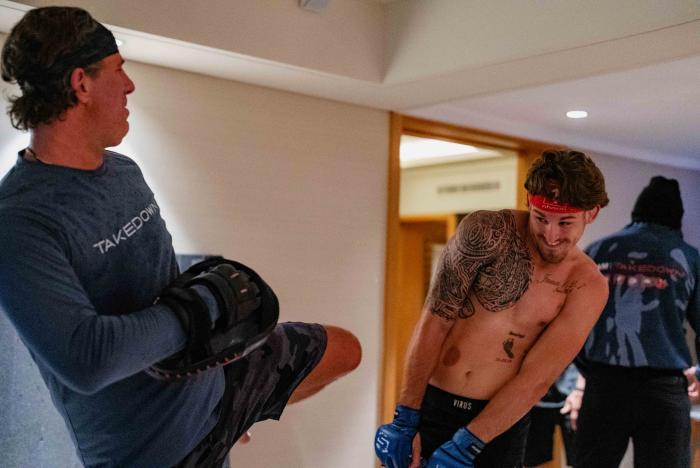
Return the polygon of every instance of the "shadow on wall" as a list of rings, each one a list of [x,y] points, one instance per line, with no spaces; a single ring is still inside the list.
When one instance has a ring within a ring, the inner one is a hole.
[[[11,467],[23,467],[52,468],[56,467],[75,468],[83,467],[78,460],[68,432],[63,420],[53,405],[48,391],[31,356],[4,313],[0,313],[0,422],[0,453],[2,457],[0,465]]]

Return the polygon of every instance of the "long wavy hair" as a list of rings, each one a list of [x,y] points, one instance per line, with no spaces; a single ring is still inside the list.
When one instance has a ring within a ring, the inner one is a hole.
[[[4,81],[18,84],[22,95],[10,97],[7,111],[13,126],[21,131],[35,128],[41,124],[48,124],[60,118],[65,111],[77,103],[77,99],[71,85],[71,75],[76,66],[69,60],[63,60],[85,45],[99,25],[87,11],[78,8],[64,7],[47,7],[31,10],[13,27],[3,47],[1,57],[1,74]],[[96,77],[99,72],[99,62],[82,67],[89,76]]]

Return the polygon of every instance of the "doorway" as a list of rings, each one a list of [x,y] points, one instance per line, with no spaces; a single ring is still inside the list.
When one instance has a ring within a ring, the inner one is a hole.
[[[477,209],[526,208],[526,195],[523,186],[528,167],[544,150],[553,146],[540,142],[522,139],[395,114],[391,114],[385,283],[385,302],[382,389],[380,400],[380,418],[382,422],[391,420],[400,389],[404,363],[404,356],[415,324],[421,312],[435,262],[441,248],[453,233],[462,217],[469,212]],[[477,151],[471,159],[460,153],[451,159],[443,155],[431,162],[411,163],[404,156],[402,164],[402,142],[404,150],[411,141],[420,142],[420,140],[435,140],[469,146]],[[555,462],[559,455],[555,452]]]

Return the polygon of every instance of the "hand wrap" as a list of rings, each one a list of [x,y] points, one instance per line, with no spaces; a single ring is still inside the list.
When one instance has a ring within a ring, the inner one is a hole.
[[[407,468],[411,462],[412,454],[412,446],[413,440],[417,432],[420,419],[420,411],[404,406],[400,405],[396,407],[392,423],[380,426],[376,432],[374,445],[376,454],[383,466],[390,468]]]
[[[211,368],[228,364],[245,356],[264,342],[277,323],[279,312],[278,300],[271,288],[250,268],[237,262],[216,257],[194,265],[175,279],[161,294],[156,301],[171,308],[180,321],[187,336],[187,342],[183,350],[150,367],[147,371],[150,375],[163,380],[176,380],[189,377]],[[209,310],[200,292],[203,286],[215,299],[218,315]],[[217,318],[212,324],[212,316]]]

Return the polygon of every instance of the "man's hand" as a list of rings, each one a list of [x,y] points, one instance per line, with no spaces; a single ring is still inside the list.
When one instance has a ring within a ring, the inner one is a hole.
[[[486,444],[477,437],[466,428],[461,428],[455,434],[452,439],[439,447],[432,455],[427,463],[426,468],[474,468],[474,461],[481,452]]]
[[[412,458],[413,439],[416,435],[420,418],[420,411],[406,406],[398,405],[395,411],[392,423],[380,426],[375,435],[375,453],[384,467],[391,468],[408,468]]]
[[[697,403],[700,399],[700,382],[697,378],[697,368],[698,367],[694,366],[684,370],[684,374],[688,381],[688,393],[691,403]]]
[[[215,257],[193,265],[161,292],[157,302],[170,308],[180,321],[186,336],[186,343],[182,350],[146,369],[151,376],[163,380],[171,381],[188,378],[215,367],[222,366],[240,359],[263,344],[276,325],[279,314],[279,304],[273,291],[255,271],[240,263],[219,257]]]
[[[412,447],[412,461],[408,468],[424,468],[423,458],[422,460],[421,455],[422,446],[420,433],[417,433],[413,440]]]
[[[581,405],[583,394],[583,390],[576,388],[568,395],[563,406],[560,411],[561,414],[566,414],[570,412],[569,417],[572,430],[577,431],[577,420]]]

